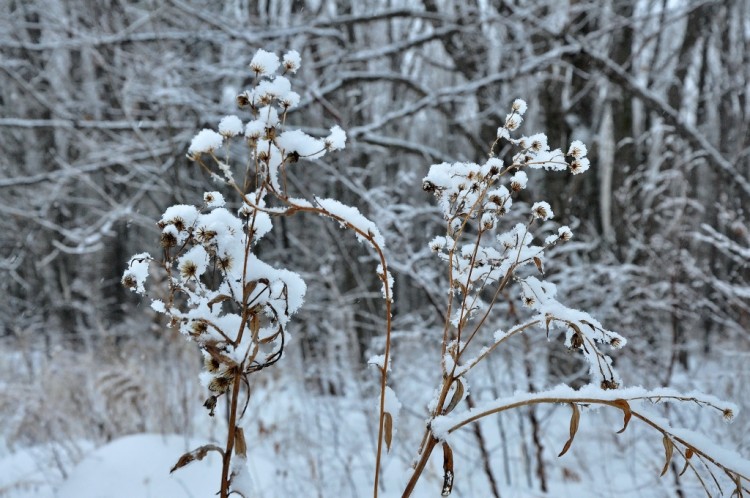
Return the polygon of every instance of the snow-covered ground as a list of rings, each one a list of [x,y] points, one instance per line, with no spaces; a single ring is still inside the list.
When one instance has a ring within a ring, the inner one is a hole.
[[[572,498],[663,497],[676,496],[674,471],[658,478],[665,459],[659,435],[634,421],[624,434],[614,434],[622,425],[622,414],[615,410],[583,410],[579,430],[570,452],[558,459],[557,455],[567,439],[570,408],[561,404],[536,410],[540,427],[548,492],[541,492],[536,466],[535,447],[518,435],[529,431],[527,416],[521,411],[483,420],[481,427],[493,472],[503,497],[519,498],[546,497]],[[300,387],[289,385],[276,391],[256,391],[246,426],[249,451],[249,467],[255,497],[295,496],[371,496],[375,423],[365,404],[351,397],[313,396]],[[67,460],[63,448],[51,445],[7,451],[0,461],[0,496],[10,498],[60,498],[207,497],[216,493],[221,464],[215,453],[171,474],[169,470],[184,452],[210,442],[222,443],[219,438],[221,422],[217,415],[213,429],[191,439],[180,435],[136,434],[125,436],[95,449],[88,442],[74,442],[82,459],[76,463]],[[492,496],[474,431],[467,427],[450,438],[455,453],[456,477],[453,497]],[[385,456],[382,496],[399,496],[420,434],[421,414],[408,408],[401,415],[401,423],[391,454]],[[734,428],[709,416],[703,417],[695,407],[672,410],[673,417],[708,432],[712,437],[731,438]],[[437,450],[414,496],[421,498],[437,496],[442,482],[442,455]],[[684,496],[702,496],[698,481],[688,473],[679,480]],[[408,386],[403,396],[418,396],[418,386]],[[676,471],[682,470],[683,461],[675,455]]]

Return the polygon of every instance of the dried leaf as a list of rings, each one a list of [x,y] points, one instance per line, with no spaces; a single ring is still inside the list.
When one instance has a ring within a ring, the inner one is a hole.
[[[248,299],[257,286],[258,282],[256,281],[251,281],[246,284],[243,291],[243,302],[247,302]]]
[[[570,323],[569,321],[569,325],[575,332],[581,336],[583,336],[583,334],[580,328],[576,323],[571,321]]]
[[[281,328],[274,333],[264,338],[260,339],[259,338],[259,343],[262,344],[268,344],[274,341],[278,338],[281,333]]]
[[[444,479],[441,496],[449,496],[452,491],[454,478],[453,461],[453,452],[447,442],[442,443],[444,460],[443,465],[444,475]]]
[[[570,436],[568,440],[565,444],[562,450],[558,456],[559,457],[563,456],[567,452],[571,446],[574,438],[579,426],[580,414],[578,407],[575,403],[569,403],[572,409],[572,413],[570,423]]]
[[[735,496],[735,495],[739,498],[743,498],[743,489],[741,481],[741,478],[739,474],[732,474],[727,471],[726,472],[732,480],[735,486],[735,489],[731,496]]]
[[[171,468],[170,473],[171,473],[178,469],[183,467],[196,460],[202,460],[207,455],[209,451],[216,451],[223,455],[224,453],[222,449],[218,446],[213,444],[208,444],[186,453],[181,456],[176,464]]]
[[[581,320],[581,324],[582,323],[586,325],[592,329],[592,331],[596,332],[596,330],[597,330],[595,326],[589,322],[585,320]]]
[[[386,445],[387,452],[390,452],[391,444],[392,444],[393,422],[392,415],[388,412],[384,412],[384,437]]]
[[[619,408],[623,411],[624,417],[624,424],[622,429],[617,431],[617,435],[623,433],[626,429],[632,417],[632,412],[628,402],[623,399],[618,399],[613,402],[613,405]]]
[[[456,379],[455,382],[456,387],[454,391],[453,395],[447,407],[443,410],[443,415],[447,414],[453,411],[458,404],[463,398],[464,392],[465,392],[463,384],[460,379]]]
[[[546,333],[547,339],[549,339],[550,329],[550,324],[553,320],[553,319],[552,315],[547,314],[545,317],[546,327]]]
[[[663,438],[663,443],[665,450],[665,464],[661,473],[660,477],[665,475],[668,469],[671,462],[672,457],[674,448],[674,445],[671,439],[666,435]]]
[[[687,448],[685,454],[685,463],[683,468],[679,474],[679,476],[682,476],[687,470],[690,464],[689,461],[690,459],[693,455],[694,454],[692,449],[691,448]]]
[[[543,265],[541,258],[537,257],[534,257],[533,260],[538,270],[541,274],[544,274]]]
[[[231,299],[231,297],[227,295],[223,294],[219,294],[208,302],[207,304],[210,310],[212,311],[212,306],[215,304]]]
[[[243,428],[239,427],[235,427],[235,433],[234,438],[235,436],[234,450],[236,455],[241,456],[246,456],[247,452],[246,440],[245,440]]]
[[[213,395],[212,395],[205,401],[203,406],[209,410],[209,416],[213,417],[215,413],[215,409],[217,401],[217,396]]]

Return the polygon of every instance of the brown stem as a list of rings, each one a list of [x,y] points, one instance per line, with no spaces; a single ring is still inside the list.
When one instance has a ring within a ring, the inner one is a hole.
[[[410,496],[423,472],[429,458],[433,450],[439,441],[439,440],[430,434],[430,436],[425,447],[422,452],[422,456],[415,467],[414,471],[402,495],[402,498],[406,498]]]
[[[385,401],[387,381],[387,375],[390,358],[391,336],[391,295],[388,283],[388,268],[384,253],[372,237],[368,234],[367,238],[373,248],[377,251],[381,261],[382,275],[384,289],[386,309],[386,332],[384,358],[381,380],[381,390],[379,404],[379,417],[378,440],[376,455],[376,464],[373,489],[373,497],[377,498],[378,494],[382,449],[384,439],[385,421]]]
[[[229,473],[234,444],[235,428],[240,385],[241,368],[238,368],[234,376],[228,426],[227,442],[222,461],[222,470],[220,498],[228,498],[229,494]]]
[[[410,496],[419,480],[430,457],[439,440],[433,436],[431,429],[428,424],[423,441],[423,446],[421,449],[420,458],[415,467],[411,477],[403,493],[402,498],[406,498]],[[434,410],[432,414],[432,418],[442,414],[447,397],[454,379],[452,378],[444,378],[443,385]]]

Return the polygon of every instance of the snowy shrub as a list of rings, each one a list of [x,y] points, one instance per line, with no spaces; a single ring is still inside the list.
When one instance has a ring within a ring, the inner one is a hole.
[[[434,193],[446,223],[445,233],[428,243],[450,276],[440,357],[435,360],[441,374],[413,471],[403,493],[409,497],[435,448],[441,446],[444,456],[443,496],[451,493],[454,478],[451,436],[458,429],[481,418],[510,409],[544,403],[561,403],[571,406],[570,436],[559,455],[568,452],[578,428],[581,410],[591,406],[608,406],[623,412],[623,432],[634,417],[662,435],[667,469],[676,452],[707,488],[699,473],[719,469],[729,478],[737,494],[742,496],[750,471],[750,464],[735,455],[713,447],[697,434],[670,426],[668,422],[650,414],[644,404],[682,401],[714,410],[727,420],[737,412],[736,406],[703,394],[624,386],[607,352],[624,347],[626,338],[609,330],[586,312],[564,306],[553,284],[544,280],[545,251],[574,237],[569,227],[553,225],[554,210],[545,200],[528,205],[514,201],[527,186],[529,168],[581,174],[590,168],[585,144],[575,140],[565,152],[550,147],[543,133],[513,138],[528,107],[520,98],[508,114],[484,163],[463,162],[434,164],[423,181],[422,189]],[[249,64],[256,83],[237,97],[238,105],[250,114],[245,122],[236,116],[223,117],[216,130],[203,129],[191,141],[187,156],[230,193],[206,192],[198,205],[177,205],[167,208],[160,220],[162,255],[138,254],[131,258],[121,282],[136,293],[146,295],[148,272],[159,271],[167,277],[167,299],[152,299],[150,306],[201,350],[205,366],[200,378],[208,394],[204,405],[212,415],[220,398],[228,397],[228,428],[224,447],[208,444],[181,456],[173,471],[214,451],[222,454],[221,498],[234,493],[249,498],[250,482],[242,421],[248,410],[251,375],[282,360],[293,316],[303,303],[306,287],[301,277],[292,271],[271,266],[257,257],[257,244],[273,227],[273,218],[304,213],[331,218],[376,252],[384,306],[384,351],[370,360],[381,374],[373,495],[377,497],[382,452],[391,448],[401,404],[387,382],[391,361],[391,315],[393,278],[388,269],[384,239],[375,224],[354,208],[334,199],[289,197],[286,187],[286,173],[301,160],[315,160],[346,146],[346,133],[335,125],[325,137],[314,137],[285,125],[287,115],[300,101],[286,76],[299,70],[302,58],[294,50],[282,57],[260,49]],[[541,333],[579,354],[588,362],[591,384],[578,390],[562,385],[538,392],[515,393],[464,411],[455,410],[470,391],[467,374],[503,344],[521,334]],[[518,323],[506,330],[488,330],[488,318],[499,303],[512,307],[515,295],[521,305]],[[507,224],[505,217],[513,209],[525,209],[526,223]],[[505,161],[494,154],[502,143],[515,151]],[[236,151],[241,148],[247,152],[238,159]]]

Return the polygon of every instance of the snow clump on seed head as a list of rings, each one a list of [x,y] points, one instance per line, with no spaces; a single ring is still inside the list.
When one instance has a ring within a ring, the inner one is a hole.
[[[259,76],[267,76],[275,73],[280,64],[278,56],[274,53],[259,49],[253,57],[250,64],[250,68]]]
[[[221,134],[209,129],[204,129],[196,135],[192,140],[188,151],[188,155],[193,158],[203,153],[207,153],[219,148],[223,145],[223,138]]]

